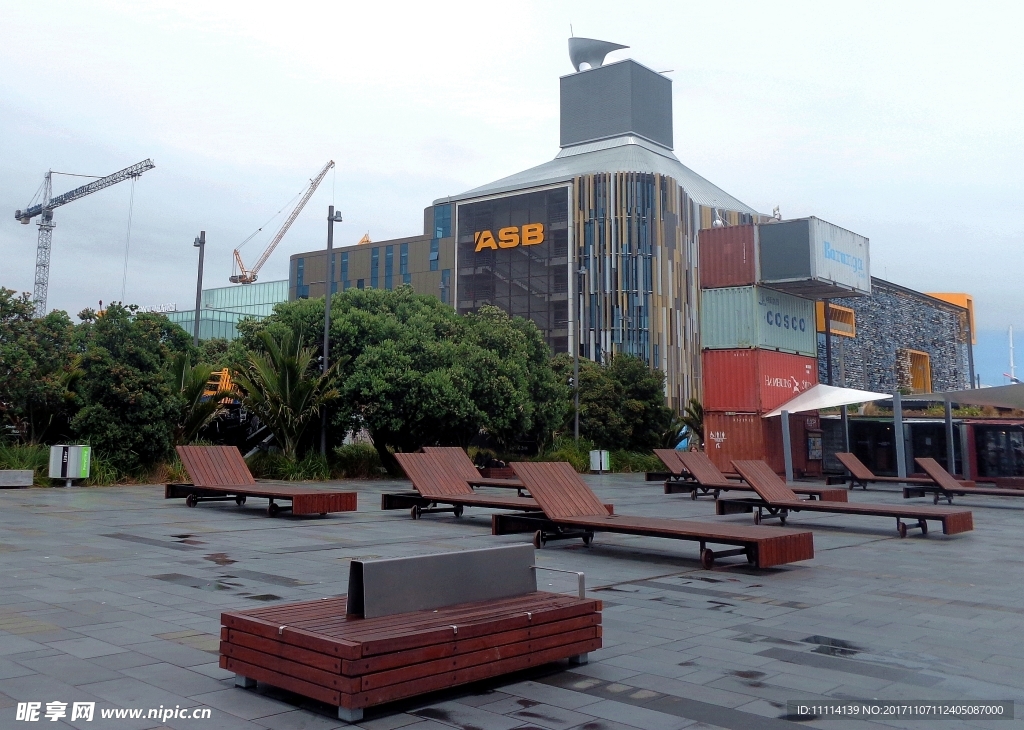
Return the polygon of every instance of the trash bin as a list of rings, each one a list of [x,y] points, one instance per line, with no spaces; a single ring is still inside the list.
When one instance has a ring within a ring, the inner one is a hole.
[[[606,450],[593,450],[589,452],[590,462],[590,471],[593,473],[600,473],[610,471],[610,452]]]
[[[91,447],[83,445],[53,445],[50,450],[49,469],[49,479],[64,479],[66,488],[72,486],[72,480],[88,478],[90,474],[91,456]]]

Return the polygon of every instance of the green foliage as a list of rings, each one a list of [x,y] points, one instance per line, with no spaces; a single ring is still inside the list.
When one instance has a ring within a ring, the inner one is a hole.
[[[286,459],[294,461],[298,458],[300,446],[306,430],[325,404],[337,399],[339,394],[334,382],[336,377],[337,363],[325,373],[318,372],[313,350],[302,346],[302,338],[291,331],[284,331],[277,338],[268,331],[258,334],[264,352],[251,352],[236,374],[234,380],[242,394],[242,403],[271,429]]]
[[[48,474],[49,454],[49,446],[31,443],[25,444],[10,444],[0,443],[0,470],[33,470],[33,484],[44,486],[49,484]]]
[[[331,345],[330,362],[340,363],[341,398],[331,406],[331,445],[338,445],[347,432],[367,429],[383,465],[394,471],[393,451],[414,451],[425,445],[465,445],[483,429],[500,443],[510,444],[522,438],[548,444],[555,426],[565,419],[568,392],[551,370],[545,344],[534,323],[510,318],[497,308],[484,308],[477,314],[463,317],[434,297],[416,294],[407,286],[392,291],[353,289],[332,297]],[[299,300],[275,306],[275,314],[260,321],[242,322],[239,327],[245,346],[260,348],[260,334],[285,331],[322,332],[324,300]]]
[[[67,437],[69,421],[75,410],[74,387],[81,374],[74,337],[74,325],[63,311],[54,311],[39,319],[33,319],[33,305],[27,294],[17,296],[14,291],[0,287],[0,427],[16,434],[19,439],[33,443]]]
[[[175,445],[187,444],[194,440],[200,430],[212,421],[221,410],[220,400],[231,394],[227,392],[217,392],[211,397],[204,399],[204,391],[214,369],[208,365],[201,365],[192,366],[190,354],[186,353],[178,353],[170,362],[168,372],[171,391],[178,396],[178,408],[176,422],[174,426],[173,441]]]
[[[330,477],[330,468],[327,460],[317,452],[312,451],[301,459],[297,460],[288,456],[280,451],[255,453],[247,462],[252,473],[258,478],[292,481],[327,481]]]
[[[646,453],[622,450],[610,451],[610,461],[611,471],[618,473],[640,473],[664,470],[664,464],[652,453]]]
[[[119,473],[134,473],[151,468],[170,455],[179,402],[169,387],[165,373],[166,362],[177,352],[185,351],[190,345],[184,332],[160,315],[137,313],[136,308],[111,304],[103,314],[77,327],[76,338],[84,352],[81,358],[82,374],[77,386],[76,401],[80,407],[71,424],[75,434],[89,444]]]
[[[547,462],[569,462],[578,473],[589,473],[589,452],[595,448],[594,442],[581,437],[579,441],[575,441],[572,436],[556,438],[550,449],[538,456],[533,460]]]
[[[230,341],[222,338],[213,338],[205,340],[200,340],[196,362],[209,364],[212,370],[221,370],[225,368],[229,368],[233,362],[233,354]]]
[[[696,398],[691,398],[687,404],[685,409],[679,420],[686,429],[686,436],[691,437],[691,447],[694,445],[703,450],[704,442],[704,411],[702,403]],[[674,445],[667,448],[674,448]],[[676,441],[676,445],[680,442]]]
[[[377,451],[371,444],[361,443],[356,443],[335,447],[333,455],[333,470],[339,477],[355,479],[364,479],[379,478],[384,475],[384,469]]]
[[[657,370],[652,370],[635,356],[617,355],[606,366],[581,359],[579,365],[580,436],[591,440],[603,449],[621,449],[644,452],[660,446],[672,419],[672,412],[664,403],[664,374]],[[554,357],[553,366],[559,382],[568,382],[573,375],[574,362],[570,355],[563,353]],[[565,430],[572,430],[571,414],[565,424]]]

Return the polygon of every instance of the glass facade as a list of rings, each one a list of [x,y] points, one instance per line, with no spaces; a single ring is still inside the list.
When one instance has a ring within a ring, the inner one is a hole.
[[[308,298],[309,294],[309,287],[304,283],[305,267],[305,259],[303,258],[296,259],[295,267],[296,265],[295,279],[297,292],[295,297],[299,299]]]
[[[341,272],[342,288],[344,292],[349,289],[351,285],[349,278],[349,256],[348,252],[343,252],[341,258]]]
[[[237,323],[247,317],[261,318],[271,314],[275,304],[288,300],[289,280],[282,280],[203,290],[201,299],[200,322],[200,339],[221,338],[231,340],[238,337]],[[194,330],[195,314],[194,310],[167,312],[167,317],[191,334]]]
[[[393,246],[390,245],[385,247],[385,262],[384,269],[385,289],[389,290],[393,289],[393,273],[394,257]]]
[[[512,315],[531,319],[538,327],[554,352],[568,352],[569,318],[569,193],[566,187],[459,205],[457,215],[457,308],[460,313],[472,312],[484,305],[496,305]],[[442,277],[442,299],[446,294]]]
[[[451,211],[452,207],[449,203],[442,205],[438,205],[434,207],[434,238],[440,239],[451,236],[451,231],[452,215]]]
[[[430,241],[429,262],[429,267],[431,271],[437,271],[439,268],[439,239],[435,238]]]
[[[402,278],[402,283],[409,286],[412,282],[411,274],[409,270],[409,243],[404,243],[400,245],[400,271]]]
[[[440,296],[442,303],[449,304],[451,297],[451,269],[444,269],[441,273],[440,292]]]
[[[373,248],[371,252],[370,286],[372,288],[379,288],[379,248]]]

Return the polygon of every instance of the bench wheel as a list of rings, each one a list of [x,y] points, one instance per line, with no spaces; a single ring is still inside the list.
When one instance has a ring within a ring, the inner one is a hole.
[[[586,547],[590,547],[592,544],[595,536],[591,533],[592,534],[585,534],[582,538],[583,542]]]
[[[275,517],[279,513],[280,509],[279,505],[271,501],[267,509],[268,515],[270,517]]]
[[[453,513],[456,518],[460,518],[463,514],[464,510],[464,505],[456,505],[454,508]]]
[[[779,517],[780,523],[780,525],[785,526],[787,521],[787,515],[785,512],[781,513]]]
[[[538,530],[534,533],[533,542],[535,549],[541,549],[545,543],[544,537],[542,531]]]
[[[946,497],[947,501],[948,504],[951,505],[953,504],[953,497],[954,496],[950,495]]]
[[[240,506],[246,503],[246,496],[244,495],[240,495],[235,497],[235,499],[236,505]]]
[[[933,497],[933,505],[937,505],[939,501],[939,497],[938,493],[935,493]]]
[[[421,515],[421,510],[420,506],[416,505],[410,509],[410,515],[413,520],[418,520]]]
[[[189,494],[186,498],[186,505],[191,508],[196,506],[199,500],[197,494]]]
[[[703,569],[709,570],[713,567],[714,561],[714,554],[712,550],[707,547],[700,552],[700,562]]]
[[[922,535],[928,535],[928,526],[926,520],[922,519],[918,521],[919,528],[921,529]]]
[[[759,525],[761,522],[761,514],[759,511],[755,511],[753,516],[753,520],[755,525]]]
[[[752,547],[747,547],[745,553],[747,560],[748,564],[752,565],[756,565],[755,549]]]
[[[899,522],[897,528],[900,539],[907,537],[907,527],[905,523]]]
[[[690,495],[692,500],[696,500],[697,498],[697,489],[695,488],[691,490]]]
[[[713,493],[714,500],[718,500],[721,493],[721,489],[715,489]]]

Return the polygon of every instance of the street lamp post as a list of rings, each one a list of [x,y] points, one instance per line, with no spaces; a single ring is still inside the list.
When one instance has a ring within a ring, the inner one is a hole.
[[[322,371],[325,375],[328,371],[329,347],[329,338],[332,292],[335,275],[334,263],[332,258],[333,250],[333,228],[335,222],[342,222],[342,217],[340,213],[336,213],[333,205],[330,205],[328,214],[327,253],[326,268],[328,272],[327,280],[325,286],[325,309],[322,366]],[[327,444],[327,408],[323,406],[321,417],[321,442],[320,446],[321,454],[326,456]]]
[[[582,341],[582,308],[583,296],[582,291],[583,277],[586,273],[586,269],[582,264],[577,271],[576,336],[574,359],[574,376],[573,380],[574,390],[574,438],[578,443],[579,437],[579,354]]]
[[[193,246],[199,248],[198,271],[193,338],[193,343],[197,348],[199,344],[200,326],[200,315],[203,273],[204,264],[205,242],[205,231],[201,231],[199,236],[195,240]]]

